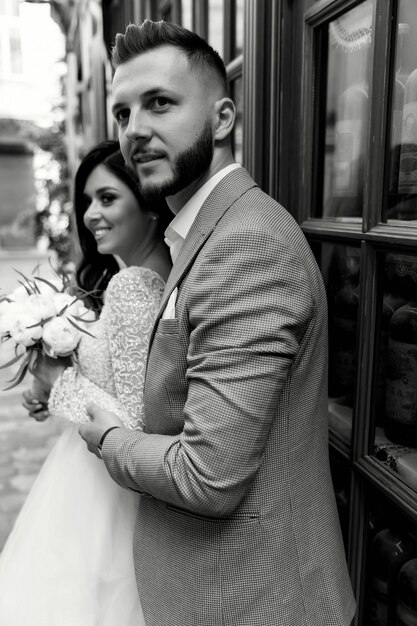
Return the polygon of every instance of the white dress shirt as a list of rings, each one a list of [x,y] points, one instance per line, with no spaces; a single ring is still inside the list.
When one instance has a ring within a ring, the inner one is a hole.
[[[173,264],[178,255],[184,241],[195,219],[203,204],[211,192],[224,177],[230,172],[242,166],[238,163],[234,163],[225,167],[215,174],[203,185],[194,194],[187,202],[175,217],[166,229],[164,234],[166,243],[169,247]]]

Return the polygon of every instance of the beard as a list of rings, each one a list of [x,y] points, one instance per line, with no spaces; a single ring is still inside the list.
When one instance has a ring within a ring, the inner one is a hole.
[[[138,183],[141,194],[146,201],[151,202],[157,202],[163,200],[168,196],[174,195],[192,183],[208,170],[212,161],[213,155],[213,133],[210,120],[206,120],[205,124],[199,136],[191,146],[176,156],[173,166],[173,171],[171,179],[164,181],[157,185],[150,185],[143,184],[135,170],[129,166],[128,168],[135,177]]]

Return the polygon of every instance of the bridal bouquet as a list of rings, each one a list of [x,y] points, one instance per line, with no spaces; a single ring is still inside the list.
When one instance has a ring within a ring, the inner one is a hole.
[[[60,281],[56,283],[39,276],[29,278],[16,270],[20,277],[19,285],[10,295],[0,296],[0,343],[10,342],[15,356],[0,366],[3,369],[21,361],[20,366],[12,379],[6,382],[11,383],[5,390],[13,387],[22,381],[27,372],[33,373],[37,357],[40,352],[54,358],[70,356],[76,358],[76,349],[83,333],[93,336],[87,329],[87,324],[96,321],[96,314],[84,305],[83,298],[88,295],[76,296],[68,294],[70,280],[67,275],[57,275]]]

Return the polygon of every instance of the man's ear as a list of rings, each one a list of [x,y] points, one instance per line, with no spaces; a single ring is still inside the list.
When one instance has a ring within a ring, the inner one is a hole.
[[[234,102],[229,98],[226,97],[219,100],[215,103],[215,109],[216,121],[214,135],[214,140],[220,141],[229,136],[233,129],[236,116],[236,110]]]

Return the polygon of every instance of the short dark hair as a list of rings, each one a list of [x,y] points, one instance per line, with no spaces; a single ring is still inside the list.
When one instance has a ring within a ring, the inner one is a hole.
[[[145,52],[166,45],[170,45],[183,51],[187,57],[191,68],[196,69],[211,69],[218,78],[225,92],[227,93],[227,77],[224,62],[220,56],[207,42],[194,32],[173,23],[162,21],[145,20],[140,26],[129,24],[124,34],[117,34],[112,52],[112,62],[114,70],[120,65]]]
[[[156,211],[159,216],[159,236],[163,237],[163,232],[171,219],[168,208],[161,216],[160,206],[165,200],[158,202],[158,211],[154,202],[145,201],[140,192],[137,182],[127,169],[117,141],[113,140],[107,140],[98,144],[89,151],[82,160],[76,173],[74,188],[74,211],[77,230],[82,256],[76,267],[74,291],[80,290],[94,293],[89,299],[89,305],[100,312],[103,302],[103,294],[112,276],[119,271],[119,266],[113,255],[103,255],[98,252],[96,240],[93,235],[86,227],[84,223],[84,215],[88,207],[88,203],[85,193],[85,187],[87,180],[94,169],[99,165],[103,165],[126,185],[130,188],[137,200],[140,208],[144,211]],[[167,219],[162,216],[166,213]]]

